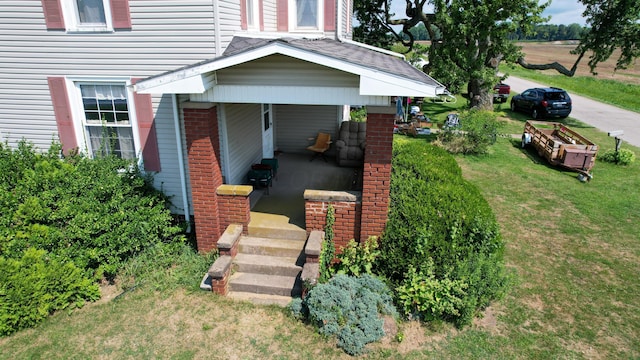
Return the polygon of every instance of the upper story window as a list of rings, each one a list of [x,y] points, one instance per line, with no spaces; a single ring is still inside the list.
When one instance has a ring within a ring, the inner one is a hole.
[[[65,20],[65,24],[68,31],[89,32],[104,32],[113,31],[111,19],[111,9],[109,0],[72,0],[63,2],[63,11]]]
[[[82,26],[86,25],[97,26],[107,26],[105,12],[105,8],[104,4],[102,0],[75,0],[76,6],[78,19],[78,23]]]
[[[246,0],[246,14],[247,28],[250,30],[259,30],[260,24],[259,15],[259,0]]]
[[[131,29],[131,19],[129,7],[129,0],[42,0],[43,9],[47,30],[65,30],[71,32],[109,32],[117,30]]]
[[[292,30],[304,31],[307,30],[316,30],[321,31],[324,18],[324,0],[290,0],[290,24],[293,25]]]

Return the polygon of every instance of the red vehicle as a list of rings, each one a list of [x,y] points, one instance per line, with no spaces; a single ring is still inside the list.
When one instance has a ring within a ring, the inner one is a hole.
[[[501,82],[502,83],[499,83],[494,86],[493,101],[495,102],[499,102],[503,103],[506,102],[510,94],[510,86]]]

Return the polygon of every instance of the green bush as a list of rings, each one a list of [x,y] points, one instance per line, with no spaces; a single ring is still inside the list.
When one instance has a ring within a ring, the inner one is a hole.
[[[0,256],[0,335],[5,336],[22,329],[36,325],[52,313],[59,310],[78,307],[82,307],[85,301],[93,301],[98,299],[100,295],[98,286],[84,275],[84,271],[75,266],[72,262],[60,261],[43,250],[38,250],[32,247],[25,250],[20,259],[8,259]]]
[[[481,154],[486,153],[490,145],[495,143],[503,124],[497,120],[497,113],[490,111],[472,109],[464,112],[459,115],[461,128],[445,128],[440,131],[438,135],[437,144],[451,153],[472,154]]]
[[[617,152],[614,150],[608,150],[602,153],[598,154],[597,160],[598,159],[605,162],[613,163],[624,166],[629,165],[635,161],[635,155],[632,151],[625,149],[621,149]]]
[[[451,321],[460,326],[468,324],[478,310],[488,305],[489,301],[500,297],[504,292],[507,281],[503,260],[504,244],[499,232],[499,227],[491,208],[477,188],[462,178],[460,169],[453,158],[442,149],[422,142],[398,142],[394,146],[390,194],[390,206],[387,225],[380,242],[380,256],[376,264],[376,272],[388,278],[395,288],[427,279],[438,281],[430,291],[436,291],[438,286],[448,286],[461,281],[456,287],[466,289],[461,303],[453,302],[457,312],[441,312],[441,319]],[[421,293],[415,293],[414,302],[423,301]],[[410,279],[411,269],[415,269],[416,279]],[[429,313],[423,313],[424,318],[433,318]]]
[[[380,254],[378,241],[377,237],[370,237],[363,243],[358,243],[352,239],[349,241],[347,245],[337,257],[337,262],[332,266],[331,270],[332,274],[342,274],[354,276],[359,276],[365,274],[373,275],[373,265],[376,259]]]
[[[328,336],[338,336],[338,346],[351,355],[357,355],[362,353],[366,344],[377,341],[384,335],[382,314],[389,315],[395,315],[396,311],[393,305],[391,292],[382,281],[370,275],[364,275],[360,277],[352,277],[344,275],[336,275],[326,283],[317,285],[310,291],[302,302],[294,302],[290,307],[296,317],[307,317],[310,322],[319,328],[319,333]]]
[[[0,198],[0,253],[7,257],[16,258],[29,247],[35,247],[53,254],[61,259],[73,261],[79,268],[91,270],[97,278],[104,276],[113,277],[126,260],[156,243],[182,240],[180,227],[171,225],[172,217],[166,207],[167,199],[151,186],[151,178],[142,177],[134,162],[111,157],[92,159],[76,156],[59,159],[59,145],[54,144],[48,153],[41,154],[25,142],[21,142],[15,152],[5,145],[0,147],[0,167],[3,171]]]

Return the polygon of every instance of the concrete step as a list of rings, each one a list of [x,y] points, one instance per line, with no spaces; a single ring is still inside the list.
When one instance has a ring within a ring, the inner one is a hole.
[[[238,253],[233,262],[233,269],[237,272],[252,273],[269,275],[292,276],[297,276],[302,270],[302,266],[296,265],[298,258],[296,257],[286,257],[263,255],[258,255],[242,253]]]
[[[244,236],[240,238],[238,251],[239,253],[257,255],[263,255],[298,258],[303,253],[304,241],[284,239],[278,239],[248,236]]]
[[[258,294],[264,294],[295,297],[301,294],[302,285],[299,277],[271,275],[256,274],[237,272],[230,276],[229,288],[231,292],[242,292]]]
[[[249,236],[268,238],[274,238],[296,240],[305,241],[307,237],[306,230],[289,222],[289,218],[283,215],[271,214],[255,212],[251,212],[251,220],[247,229]]]
[[[231,291],[228,293],[228,297],[237,300],[250,302],[256,305],[277,305],[282,307],[286,307],[291,302],[293,298],[290,296],[273,295]]]

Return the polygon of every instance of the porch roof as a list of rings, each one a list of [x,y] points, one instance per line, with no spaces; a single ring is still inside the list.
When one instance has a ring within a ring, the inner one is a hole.
[[[243,37],[235,36],[222,56],[144,79],[135,84],[135,90],[140,93],[202,94],[219,86],[216,72],[235,66],[273,55],[282,55],[348,73],[351,76],[356,75],[360,79],[357,91],[360,96],[376,97],[383,96],[411,96],[434,97],[447,91],[444,86],[406,61],[398,54],[350,41],[340,41],[326,38],[314,39],[282,38],[272,39]]]

